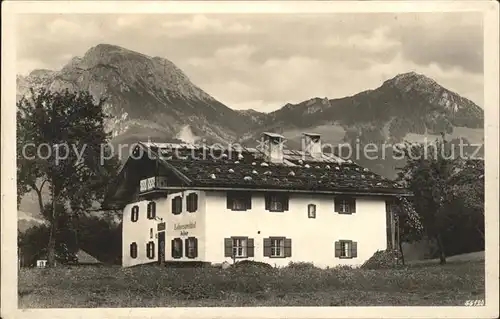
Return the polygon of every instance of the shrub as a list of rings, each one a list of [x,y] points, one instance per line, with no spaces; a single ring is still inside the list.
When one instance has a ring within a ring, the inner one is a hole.
[[[338,265],[330,269],[337,270],[350,270],[355,269],[355,267],[351,265]]]
[[[301,269],[305,270],[310,269],[314,269],[318,268],[312,263],[308,262],[290,262],[287,266],[287,268],[296,269]]]
[[[274,269],[272,268],[274,267],[267,263],[250,260],[244,260],[237,262],[232,266],[235,267],[252,267],[270,269]]]
[[[386,250],[380,251],[375,252],[373,256],[368,259],[361,267],[363,269],[382,269],[397,268],[398,266],[397,258],[400,258],[399,253],[393,251]]]

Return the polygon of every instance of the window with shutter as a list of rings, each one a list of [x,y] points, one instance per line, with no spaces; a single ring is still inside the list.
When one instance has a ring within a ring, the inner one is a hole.
[[[188,237],[185,241],[186,250],[185,248],[186,257],[191,258],[196,258],[198,254],[197,253],[197,239],[194,237]]]
[[[150,219],[155,219],[156,215],[156,204],[153,200],[152,202],[149,202],[147,206],[147,218]]]
[[[196,193],[190,193],[187,197],[187,211],[190,212],[196,212],[198,207],[198,194]]]
[[[177,207],[177,197],[175,197],[171,199],[171,211],[173,215],[178,214]]]
[[[285,256],[284,252],[285,244],[285,238],[283,237],[272,237],[270,238],[271,242],[271,250],[270,257],[275,258],[281,258]]]
[[[235,211],[245,211],[251,209],[251,193],[249,192],[228,192],[227,195],[227,208],[232,210]]]
[[[231,237],[231,246],[232,250],[231,253],[231,257],[236,258],[244,258],[248,257],[248,241],[249,243],[248,237]]]
[[[350,240],[341,240],[335,243],[335,257],[342,258],[353,258],[353,251],[357,257],[357,244],[354,244],[354,242]]]
[[[134,242],[130,244],[130,254],[131,258],[135,259],[136,258],[137,258],[138,253],[137,248],[137,244]]]
[[[150,259],[154,259],[155,257],[155,245],[153,241],[151,241],[146,244],[147,256]]]
[[[172,199],[172,213],[176,215],[180,214],[182,211],[182,198],[181,196],[177,196]]]
[[[312,204],[309,204],[308,207],[308,218],[314,218],[312,219],[316,218],[316,205]]]
[[[345,199],[339,199],[339,209],[340,207],[339,213],[347,214],[350,213],[349,205],[349,201]]]
[[[139,206],[135,205],[134,205],[131,210],[131,221],[133,222],[137,222],[139,217]]]
[[[192,196],[192,212],[196,212],[198,208],[198,195],[197,193],[193,193]]]
[[[289,207],[288,202],[289,200],[288,195],[284,194],[276,194],[272,193],[266,195],[266,210],[273,212],[282,212],[287,211]]]
[[[183,242],[181,238],[176,238],[171,241],[172,247],[172,257],[175,259],[182,258],[183,254]]]
[[[351,214],[356,212],[355,202],[355,198],[342,197],[339,197],[335,198],[335,212],[337,212],[340,214]]]
[[[270,201],[270,211],[275,212],[282,212],[284,211],[283,204],[280,197],[276,195],[272,195]]]

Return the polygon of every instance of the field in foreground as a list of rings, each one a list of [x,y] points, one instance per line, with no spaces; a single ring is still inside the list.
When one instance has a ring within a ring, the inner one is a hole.
[[[395,270],[374,270],[339,268],[322,270],[313,268],[303,269],[284,268],[280,269],[268,269],[248,267],[226,269],[204,268],[161,268],[157,266],[144,266],[132,268],[108,267],[70,267],[51,269],[20,269],[18,291],[20,308],[118,307],[128,307],[257,306],[388,306],[463,305],[466,300],[484,299],[484,261],[474,261],[440,265],[421,265]]]

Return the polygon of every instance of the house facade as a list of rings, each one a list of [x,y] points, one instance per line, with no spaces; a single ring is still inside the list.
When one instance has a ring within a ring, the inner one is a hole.
[[[333,267],[339,265],[361,265],[377,251],[395,247],[394,221],[386,203],[397,196],[409,196],[406,190],[391,182],[350,161],[322,153],[319,134],[304,134],[305,151],[285,150],[282,143],[283,137],[273,133],[263,133],[263,149],[236,147],[215,149],[191,145],[171,144],[139,143],[121,170],[118,181],[108,197],[107,203],[123,209],[123,267],[147,263],[198,262],[215,264],[245,260],[252,260],[285,267],[289,262],[310,262],[319,267]]]

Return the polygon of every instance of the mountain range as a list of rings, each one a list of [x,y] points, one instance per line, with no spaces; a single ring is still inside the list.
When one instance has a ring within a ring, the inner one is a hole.
[[[112,143],[131,144],[141,140],[148,140],[161,142],[176,141],[193,142],[202,138],[209,142],[238,142],[253,147],[261,132],[266,131],[281,133],[286,137],[290,147],[300,147],[301,133],[306,131],[321,133],[323,142],[332,144],[347,143],[396,143],[404,140],[421,141],[425,138],[434,138],[444,132],[454,140],[461,139],[467,143],[482,144],[484,140],[483,132],[484,114],[483,109],[471,101],[443,87],[427,76],[413,72],[396,75],[382,83],[380,87],[342,98],[315,97],[297,104],[287,104],[273,112],[265,113],[254,110],[235,110],[214,98],[197,86],[173,63],[165,58],[153,57],[110,44],[100,44],[91,48],[81,57],[74,57],[60,70],[34,70],[27,76],[17,75],[17,98],[29,95],[29,89],[43,87],[57,91],[68,89],[74,91],[87,90],[96,98],[106,97],[104,108],[111,118],[106,125],[113,135]],[[361,163],[376,172],[394,178],[396,164],[390,161],[357,159]]]

